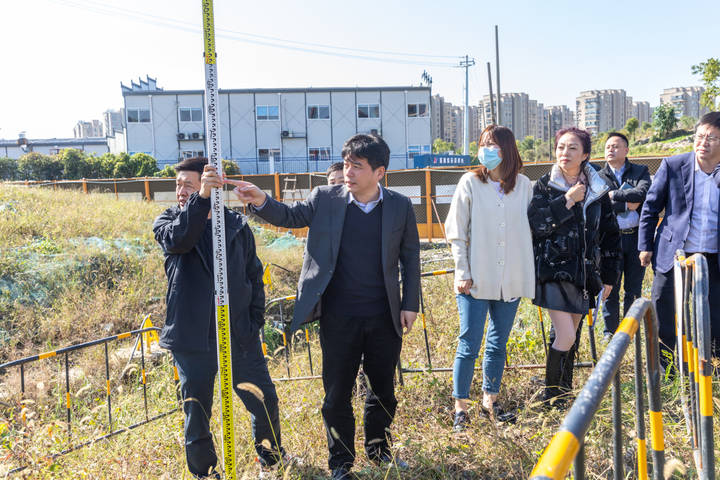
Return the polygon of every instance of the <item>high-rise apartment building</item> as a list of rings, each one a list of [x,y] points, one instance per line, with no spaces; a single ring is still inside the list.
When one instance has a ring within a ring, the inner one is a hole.
[[[517,140],[521,140],[528,136],[544,139],[547,135],[547,123],[544,105],[535,100],[530,99],[528,93],[502,93],[500,100],[501,110],[499,124],[511,128]],[[479,103],[479,125],[480,131],[492,123],[490,96],[485,94]]]
[[[594,134],[600,132],[619,129],[623,128],[632,111],[632,100],[623,89],[608,89],[604,90],[592,90],[580,92],[576,100],[576,123],[579,128],[585,129]]]
[[[74,138],[91,138],[102,137],[104,136],[103,125],[99,120],[92,120],[90,121],[78,121],[73,130]]]
[[[550,106],[545,109],[548,125],[548,131],[550,136],[554,136],[556,132],[563,128],[568,127],[575,126],[575,117],[573,111],[564,105],[559,105],[555,106]]]
[[[692,117],[698,119],[703,115],[708,113],[708,109],[702,106],[700,102],[702,94],[705,90],[704,87],[698,86],[692,87],[680,87],[666,88],[660,96],[660,104],[669,104],[673,106],[675,110],[675,114],[678,119],[684,116]]]
[[[651,122],[653,110],[647,101],[637,101],[632,103],[633,104],[631,117],[638,118],[639,124],[643,124],[645,122]]]

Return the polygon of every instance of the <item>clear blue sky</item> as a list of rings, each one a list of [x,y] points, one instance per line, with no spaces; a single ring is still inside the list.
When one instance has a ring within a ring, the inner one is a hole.
[[[470,100],[474,105],[487,91],[486,61],[492,61],[494,77],[494,24],[500,27],[502,92],[523,91],[546,105],[565,104],[573,108],[578,92],[589,89],[623,88],[635,99],[657,105],[662,88],[700,84],[690,71],[691,65],[720,54],[720,1],[622,1],[593,2],[385,0],[345,1],[215,0],[216,27],[221,35],[217,42],[220,88],[363,86],[418,84],[424,69],[434,77],[433,91],[456,103],[462,103],[464,71],[436,64],[455,63],[460,59],[427,57],[472,55],[478,63],[470,74]],[[199,89],[203,86],[201,0],[0,0],[0,43],[4,65],[0,80],[0,138],[13,138],[24,129],[30,137],[71,136],[76,121],[99,118],[105,109],[122,107],[120,83],[148,74],[166,89]],[[307,52],[302,49],[330,51],[322,47],[283,42],[293,48],[279,48],[257,43],[281,43],[248,34],[347,48],[341,57]],[[356,56],[382,56],[365,50],[413,54],[389,56],[400,61],[367,61]]]

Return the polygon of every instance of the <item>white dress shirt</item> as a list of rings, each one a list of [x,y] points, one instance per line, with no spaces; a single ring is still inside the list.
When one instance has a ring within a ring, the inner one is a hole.
[[[378,183],[379,191],[379,197],[376,199],[366,203],[362,203],[356,200],[352,193],[348,191],[348,205],[351,203],[355,203],[363,212],[367,214],[371,212],[383,199],[383,192],[382,188]]]
[[[705,174],[696,160],[694,175],[694,188],[693,205],[688,235],[684,247],[685,252],[691,252],[718,253],[718,202],[720,198],[720,189],[716,185],[711,174]]]

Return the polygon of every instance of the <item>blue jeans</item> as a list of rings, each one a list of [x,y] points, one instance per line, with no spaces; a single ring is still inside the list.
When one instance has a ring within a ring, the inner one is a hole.
[[[469,295],[457,293],[456,298],[459,312],[460,324],[460,332],[453,371],[453,397],[459,399],[468,399],[470,387],[474,372],[474,366],[482,341],[488,309],[490,313],[490,324],[488,328],[485,351],[483,362],[483,391],[490,394],[498,394],[503,374],[506,354],[506,346],[512,327],[519,303],[519,299],[511,301],[476,299]]]
[[[255,448],[261,463],[271,465],[278,461],[280,449],[280,427],[278,411],[278,398],[263,355],[258,334],[240,340],[233,336],[231,340],[231,356],[233,385],[235,391],[251,414],[251,419]],[[207,352],[172,351],[178,371],[183,400],[186,457],[189,471],[197,477],[203,477],[218,463],[209,424],[213,400],[213,392],[218,365],[217,353],[215,349]],[[238,389],[237,385],[243,382],[252,383],[262,391],[264,400],[257,397],[250,391]],[[269,440],[270,450],[261,444],[265,440]]]

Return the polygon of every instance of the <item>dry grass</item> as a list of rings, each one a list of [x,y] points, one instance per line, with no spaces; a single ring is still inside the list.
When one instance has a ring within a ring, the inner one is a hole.
[[[54,289],[52,301],[45,305],[6,304],[0,327],[10,329],[13,338],[0,351],[8,359],[137,327],[142,313],[151,312],[156,323],[162,318],[165,283],[159,251],[153,247],[149,224],[162,207],[66,192],[2,188],[0,203],[14,202],[16,215],[0,217],[0,235],[9,239],[3,246],[0,277],[22,268],[13,251],[44,238],[75,258],[98,258],[95,277],[81,273],[70,277],[67,287]],[[473,423],[463,435],[451,435],[452,412],[450,373],[404,374],[404,386],[397,387],[398,409],[393,428],[395,450],[413,466],[407,474],[381,470],[368,463],[362,454],[362,400],[353,400],[358,426],[356,442],[358,479],[406,478],[411,479],[525,479],[562,420],[563,412],[543,412],[537,400],[542,387],[531,377],[544,375],[542,370],[506,370],[499,402],[507,408],[520,407],[516,425],[495,424],[485,420],[473,406],[470,412]],[[27,369],[26,402],[20,402],[17,369],[0,377],[0,478],[5,467],[28,463],[31,467],[19,476],[34,479],[188,479],[183,450],[182,415],[177,413],[54,460],[46,457],[68,445],[63,357],[38,362]],[[303,458],[304,466],[289,469],[284,478],[327,478],[327,449],[320,411],[323,395],[320,380],[277,382],[283,443],[287,450]],[[102,346],[71,357],[72,433],[75,442],[105,434],[108,427]],[[457,310],[450,289],[450,275],[423,280],[433,367],[452,366],[457,332]],[[145,418],[138,360],[121,380],[125,359],[111,357],[112,407],[115,426],[130,425]],[[672,382],[664,387],[666,458],[677,458],[677,478],[696,477],[675,386]],[[612,461],[612,432],[609,395],[594,420],[586,440],[587,478],[609,478]],[[544,363],[544,354],[535,308],[523,300],[509,344],[511,364]],[[132,239],[150,254],[140,259],[122,257],[123,270],[116,271],[111,256],[73,245],[69,239],[89,236]],[[177,405],[170,367],[165,357],[148,366],[148,402],[151,416]],[[293,274],[273,267],[274,288],[266,297],[271,298],[294,294],[302,250],[275,251],[259,246],[261,260],[287,267]],[[235,397],[238,478],[256,478],[258,469],[251,441],[249,414]],[[632,472],[635,456],[632,364],[630,354],[623,367],[623,417],[627,471]],[[405,367],[424,368],[427,362],[420,320],[403,344],[402,362]],[[311,374],[303,332],[291,350],[291,375]],[[282,348],[268,362],[274,379],[287,376]],[[321,360],[317,335],[312,332],[310,345],[315,375],[319,372]],[[577,374],[575,385],[580,387],[589,373],[587,368]],[[470,395],[480,399],[479,372]],[[212,429],[219,436],[218,399]],[[587,341],[581,346],[580,359],[589,360]],[[426,265],[425,270],[450,266],[446,261]],[[130,340],[111,345],[111,351],[132,345]],[[429,250],[424,256],[442,256],[442,250]],[[268,312],[268,319],[277,318],[277,309]],[[76,206],[87,205],[85,213]]]

